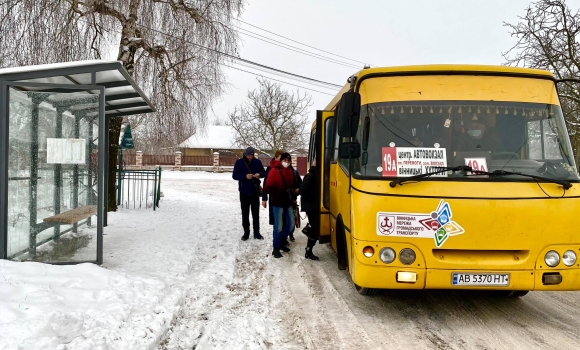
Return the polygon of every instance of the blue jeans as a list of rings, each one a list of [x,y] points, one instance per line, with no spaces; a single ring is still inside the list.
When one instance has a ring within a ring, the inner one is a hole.
[[[274,248],[279,248],[282,241],[287,239],[291,231],[294,224],[294,217],[292,207],[283,208],[281,207],[273,206],[274,225],[273,232],[273,244]]]

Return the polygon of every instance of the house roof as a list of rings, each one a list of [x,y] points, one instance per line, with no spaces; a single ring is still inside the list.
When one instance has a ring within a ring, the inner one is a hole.
[[[206,133],[198,134],[192,136],[184,142],[180,144],[179,148],[199,148],[219,150],[220,149],[236,149],[240,148],[234,145],[235,131],[231,126],[221,126],[211,125],[207,127]]]

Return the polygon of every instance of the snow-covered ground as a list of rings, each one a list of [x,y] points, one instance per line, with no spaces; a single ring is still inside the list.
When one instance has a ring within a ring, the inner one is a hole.
[[[252,349],[273,348],[301,349],[307,346],[303,337],[293,337],[304,326],[297,320],[286,319],[291,301],[289,289],[281,283],[280,262],[271,258],[271,227],[267,223],[267,209],[261,209],[261,230],[267,240],[241,242],[241,220],[236,183],[229,173],[216,174],[203,172],[167,172],[163,174],[162,189],[165,195],[159,210],[123,210],[109,215],[109,225],[105,230],[103,265],[56,266],[0,260],[0,349],[149,349],[160,348],[191,349],[197,345],[197,349]],[[304,237],[299,237],[295,254],[303,261]]]
[[[243,242],[237,186],[230,173],[182,172],[164,171],[162,185],[163,197],[160,209],[122,210],[110,215],[104,243],[104,263],[101,267],[90,264],[71,266],[58,266],[0,260],[0,349],[290,349],[519,349],[580,349],[580,292],[533,292],[520,299],[498,299],[484,293],[453,291],[390,291],[371,297],[357,295],[347,272],[336,269],[336,257],[328,246],[315,246],[315,252],[322,257],[318,262],[303,259],[306,238],[298,232],[291,252],[280,259],[271,258],[271,228],[267,223],[267,209],[261,209],[261,228],[266,240]]]

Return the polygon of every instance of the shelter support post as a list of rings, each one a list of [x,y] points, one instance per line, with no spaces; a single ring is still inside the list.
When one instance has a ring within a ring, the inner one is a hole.
[[[73,179],[72,202],[72,208],[75,209],[79,207],[79,165],[74,163],[73,170]],[[80,123],[81,117],[75,114],[74,135],[77,140],[80,136]],[[74,222],[72,231],[75,233],[78,231],[78,224]]]
[[[62,177],[62,164],[55,164],[53,172],[54,172],[54,192],[53,203],[54,215],[57,215],[61,213],[61,199]],[[65,111],[64,107],[57,106],[56,111],[56,119],[55,134],[55,138],[59,139],[62,138],[62,132],[63,114]],[[54,241],[58,240],[60,233],[60,225],[56,224],[53,229],[54,235]]]

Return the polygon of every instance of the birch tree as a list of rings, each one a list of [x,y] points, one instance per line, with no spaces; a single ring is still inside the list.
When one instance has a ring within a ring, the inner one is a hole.
[[[132,118],[131,125],[142,125],[136,131],[159,147],[173,147],[206,125],[208,107],[223,91],[225,80],[221,65],[226,58],[222,53],[236,56],[238,37],[231,25],[243,9],[244,0],[125,0],[121,1],[99,0],[0,0],[0,63],[1,67],[28,65],[91,59],[119,60],[148,96],[158,111],[153,115]],[[124,118],[115,118],[110,122],[109,169],[115,169],[119,134]],[[115,173],[110,171],[108,181],[108,210],[116,210],[115,195]]]

